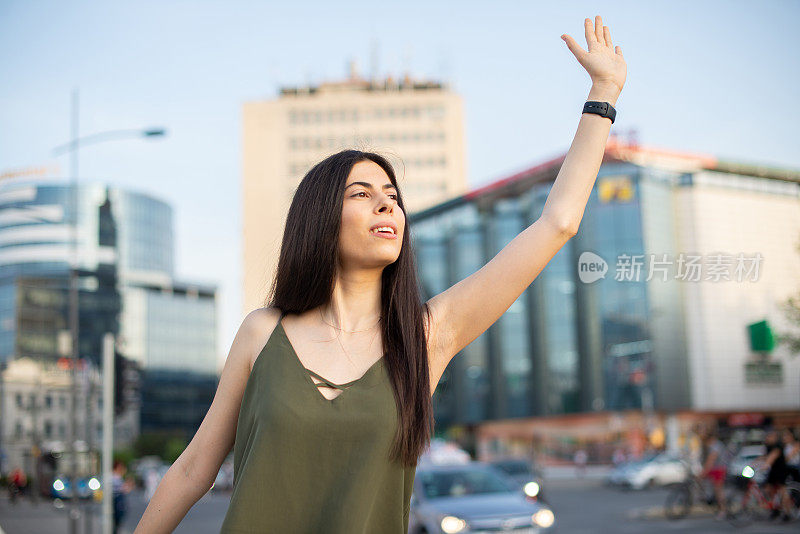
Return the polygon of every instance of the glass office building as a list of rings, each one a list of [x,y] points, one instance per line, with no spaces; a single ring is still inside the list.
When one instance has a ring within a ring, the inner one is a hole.
[[[800,179],[796,171],[767,170],[689,155],[650,152],[610,142],[577,234],[564,245],[501,318],[450,361],[433,397],[438,425],[472,425],[489,420],[622,410],[667,411],[704,408],[701,392],[722,375],[707,377],[696,371],[725,358],[712,343],[701,342],[715,327],[707,323],[701,331],[691,314],[705,306],[711,316],[725,314],[710,296],[716,291],[738,292],[742,299],[760,299],[764,291],[788,293],[792,284],[776,279],[757,286],[680,282],[670,278],[677,268],[662,259],[678,257],[687,250],[709,250],[723,241],[709,238],[704,243],[696,236],[736,218],[736,212],[711,220],[698,210],[698,195],[710,195],[716,201],[702,201],[703,208],[737,199],[743,211],[773,226],[773,213],[761,205],[797,214]],[[409,216],[423,299],[431,298],[484,266],[507,244],[539,217],[563,161],[563,156]],[[776,396],[789,398],[797,388],[793,375],[800,373],[800,367],[790,361]],[[796,266],[788,239],[774,245],[783,252],[771,254],[772,261]],[[737,378],[752,397],[749,407],[758,406],[759,386]],[[735,362],[749,358],[746,343],[739,343]],[[743,337],[747,317],[730,319]],[[755,247],[758,241],[732,240],[727,243]],[[790,226],[800,228],[800,218],[792,214]],[[734,408],[735,400],[714,400]],[[747,182],[733,175],[748,175]],[[749,312],[761,314],[755,305]]]
[[[164,421],[181,421],[185,433],[192,434],[199,424],[196,413],[207,411],[213,397],[217,375],[216,338],[216,286],[176,280],[174,270],[173,208],[150,195],[93,182],[81,183],[75,190],[68,181],[52,179],[13,179],[0,183],[0,363],[22,356],[49,362],[63,356],[63,347],[59,348],[59,336],[69,329],[68,275],[74,256],[79,274],[79,348],[81,356],[101,363],[102,336],[109,331],[116,336],[118,350],[141,370],[141,392],[155,392],[141,397],[142,429],[166,427]],[[163,373],[171,373],[172,384],[188,402],[176,402],[175,406],[184,416],[165,408]],[[72,221],[77,218],[77,232],[73,232]]]

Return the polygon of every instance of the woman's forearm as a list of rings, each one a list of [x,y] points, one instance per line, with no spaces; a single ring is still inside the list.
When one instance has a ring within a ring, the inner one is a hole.
[[[179,457],[170,467],[165,474],[149,502],[133,534],[142,534],[171,533],[179,524],[194,504],[207,493],[211,485],[192,477],[190,470],[184,467],[183,461]]]
[[[589,113],[582,113],[576,133],[544,206],[542,215],[561,228],[577,231],[603,159],[606,144],[612,123],[610,119]],[[586,100],[608,102],[614,107],[620,92],[618,88],[611,86],[593,85]]]

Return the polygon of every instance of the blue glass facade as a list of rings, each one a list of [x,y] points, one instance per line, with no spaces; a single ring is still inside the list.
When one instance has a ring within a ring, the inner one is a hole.
[[[658,396],[655,364],[651,353],[649,303],[646,283],[641,279],[615,279],[614,273],[618,255],[644,255],[642,203],[639,193],[640,167],[631,164],[619,163],[603,166],[585,211],[578,234],[559,250],[541,273],[494,325],[452,359],[433,398],[439,424],[471,424],[482,420],[615,409],[652,407]],[[428,299],[475,272],[540,216],[558,168],[554,168],[520,179],[511,187],[491,187],[411,215],[410,222],[424,297]],[[594,283],[583,283],[578,272],[579,257],[588,250],[608,262],[608,275]]]
[[[217,379],[216,335],[216,286],[182,283],[174,279],[172,207],[150,195],[109,187],[101,183],[80,183],[76,190],[63,180],[10,180],[0,184],[0,361],[26,356],[45,361],[59,358],[58,335],[69,328],[68,283],[74,240],[73,220],[77,219],[77,264],[79,271],[79,354],[100,363],[104,333],[116,334],[124,356],[137,362],[142,370],[142,392],[159,392],[167,375],[181,391],[181,400],[167,410],[163,407],[170,397],[162,392],[151,399],[143,395],[141,428],[164,428],[173,422],[192,434],[211,404]],[[72,217],[73,191],[77,191],[77,217]],[[167,414],[157,422],[147,420],[148,414]]]
[[[530,339],[526,333],[530,294],[527,289],[510,307],[493,328],[499,340],[500,350],[503,355],[500,365],[504,393],[503,402],[507,417],[516,417],[528,415],[530,407],[528,393],[532,386],[531,380],[532,374]],[[518,199],[502,199],[493,206],[494,212],[491,220],[493,228],[491,254],[496,254],[526,227],[527,215],[527,205]]]

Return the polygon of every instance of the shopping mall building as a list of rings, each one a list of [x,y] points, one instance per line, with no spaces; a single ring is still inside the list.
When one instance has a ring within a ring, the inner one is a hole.
[[[800,357],[772,340],[793,329],[781,306],[790,295],[800,293],[800,171],[719,160],[713,156],[672,152],[621,143],[611,138],[577,234],[555,255],[542,272],[497,322],[450,361],[434,396],[437,430],[472,445],[479,457],[544,447],[549,451],[596,445],[595,460],[602,461],[608,447],[622,445],[634,450],[681,444],[691,426],[703,419],[724,426],[747,420],[749,426],[770,425],[800,427]],[[563,155],[409,216],[424,298],[430,298],[478,270],[518,234],[538,218],[563,161]]]

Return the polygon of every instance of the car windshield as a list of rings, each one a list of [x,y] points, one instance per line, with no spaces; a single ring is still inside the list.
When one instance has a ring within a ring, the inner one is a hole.
[[[505,472],[511,475],[531,474],[531,468],[525,462],[515,461],[501,461],[491,464],[501,469]]]
[[[642,466],[654,461],[657,456],[652,454],[637,460],[631,461],[629,465],[634,466]]]
[[[468,468],[466,469],[422,472],[418,474],[424,494],[428,498],[450,497],[468,495],[492,493],[504,493],[516,491],[499,474],[487,469]]]

